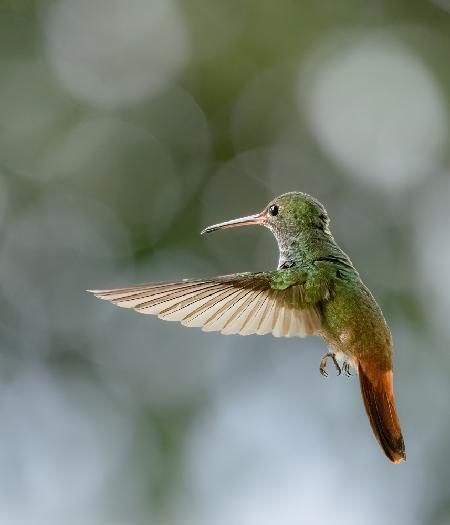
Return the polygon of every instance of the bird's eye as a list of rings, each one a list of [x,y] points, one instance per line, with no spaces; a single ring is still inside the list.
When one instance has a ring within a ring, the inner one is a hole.
[[[279,209],[277,205],[272,205],[271,207],[270,205],[269,211],[268,209],[270,215],[273,216],[274,216],[278,215]]]

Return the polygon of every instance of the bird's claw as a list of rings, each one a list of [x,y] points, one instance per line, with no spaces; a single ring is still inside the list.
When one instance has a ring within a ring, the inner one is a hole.
[[[320,367],[320,372],[322,376],[326,378],[327,376],[328,378],[328,373],[322,365]]]
[[[319,369],[322,376],[324,377],[328,377],[328,374],[325,369],[327,364],[327,360],[331,357],[335,366],[337,370],[337,374],[338,376],[341,374],[342,370],[338,362],[334,353],[330,352],[328,352],[328,353],[324,355],[320,363]]]
[[[351,370],[351,366],[349,362],[347,361],[345,361],[342,366],[344,373],[347,377],[351,377],[352,375]]]

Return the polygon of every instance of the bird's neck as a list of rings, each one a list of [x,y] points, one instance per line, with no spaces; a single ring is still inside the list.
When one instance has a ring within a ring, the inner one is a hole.
[[[352,266],[348,257],[339,247],[330,233],[316,229],[299,233],[294,236],[282,236],[277,238],[280,254],[278,268],[282,269],[296,267],[306,266],[313,263],[318,260],[328,260],[348,266]]]

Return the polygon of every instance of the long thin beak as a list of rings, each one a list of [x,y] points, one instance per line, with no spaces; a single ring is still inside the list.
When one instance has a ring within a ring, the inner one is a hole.
[[[224,222],[209,226],[202,231],[201,235],[222,229],[229,228],[244,226],[261,224],[264,222],[265,214],[260,213]]]

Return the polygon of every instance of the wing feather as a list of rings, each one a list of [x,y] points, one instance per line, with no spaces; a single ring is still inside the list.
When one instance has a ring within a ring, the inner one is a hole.
[[[264,305],[268,300],[267,293],[262,291],[259,295],[255,297],[253,302],[251,306],[248,310],[246,317],[241,326],[240,335],[244,335],[256,334],[259,321],[261,315],[261,311]]]
[[[206,280],[186,280],[178,282],[151,283],[123,288],[117,288],[106,290],[92,290],[96,297],[109,301],[121,307],[132,308],[141,313],[158,315],[161,319],[180,322],[184,325],[200,327],[205,331],[220,331],[225,334],[239,334],[243,335],[272,333],[276,337],[302,336],[317,334],[321,327],[321,317],[319,309],[314,305],[302,308],[304,292],[304,285],[300,282],[283,290],[273,289],[270,285],[270,274],[237,274]]]
[[[254,291],[249,291],[243,299],[244,299],[237,309],[234,305],[232,314],[229,317],[221,331],[224,334],[228,335],[241,333],[242,328],[244,327],[250,305],[253,303],[258,294],[258,293]]]
[[[171,299],[169,303],[158,303],[158,304],[154,312],[148,312],[158,314],[160,318],[167,320],[172,320],[181,321],[200,308],[207,307],[211,304],[216,304],[222,297],[228,293],[232,293],[235,289],[231,287],[221,287],[209,288],[205,290],[195,291],[186,296],[182,296],[178,298]]]
[[[239,289],[226,298],[228,299],[220,304],[218,309],[211,308],[204,312],[204,317],[198,319],[199,323],[204,320],[203,324],[196,325],[201,326],[204,331],[222,331],[226,323],[235,310],[239,307],[248,292],[247,290]]]
[[[247,290],[235,289],[230,293],[229,293],[218,303],[212,302],[204,306],[200,311],[194,312],[186,318],[183,323],[187,326],[193,326],[204,327],[207,322],[211,320],[218,322],[220,321],[229,309],[240,303],[241,299],[246,295]]]

